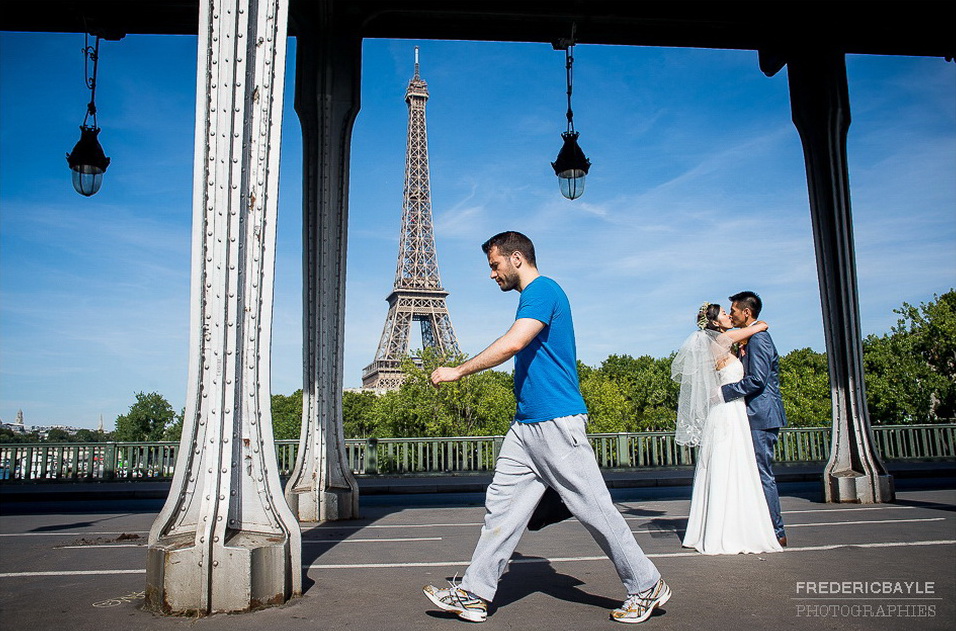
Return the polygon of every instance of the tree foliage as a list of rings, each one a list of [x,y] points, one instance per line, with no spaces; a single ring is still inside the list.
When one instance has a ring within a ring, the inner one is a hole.
[[[303,392],[300,388],[290,395],[273,394],[271,398],[271,408],[274,439],[296,439],[300,438],[303,409]]]
[[[514,415],[513,374],[489,370],[434,388],[429,374],[439,365],[458,365],[466,356],[445,357],[427,348],[416,359],[407,358],[402,367],[407,377],[401,388],[381,394],[369,391],[345,391],[341,403],[346,438],[499,435],[506,433]],[[944,422],[956,419],[956,292],[952,289],[917,307],[906,303],[893,311],[901,317],[887,334],[868,336],[863,342],[865,383],[870,419],[877,424],[903,424]],[[577,371],[590,418],[589,432],[597,433],[674,430],[679,385],[669,377],[673,355],[663,358],[614,354],[595,367],[578,362]],[[780,358],[781,393],[790,427],[825,426],[831,424],[831,401],[827,355],[809,348],[795,349]],[[82,429],[71,433],[56,427],[47,432],[47,442],[82,442],[180,440],[184,411],[177,414],[162,394],[138,392],[129,412],[116,418],[116,431],[108,433]],[[296,439],[300,435],[303,402],[301,388],[290,395],[275,394],[270,399],[275,439]],[[40,433],[20,433],[0,427],[0,443],[41,441]]]
[[[633,425],[633,410],[630,402],[617,383],[599,371],[589,370],[581,381],[581,389],[589,414],[589,424],[588,431],[595,433],[606,433],[624,431],[630,431],[623,428]]]
[[[437,389],[430,382],[431,372],[440,365],[456,365],[465,360],[464,356],[446,357],[426,347],[417,359],[407,358],[401,366],[407,378],[398,389],[380,394],[369,392],[343,392],[343,418],[345,435],[350,438],[387,437],[433,437],[475,435],[497,435],[506,433],[514,414],[515,406],[512,391],[512,376],[498,371],[485,371],[452,383],[444,383]]]
[[[418,436],[495,435],[505,433],[514,414],[515,408],[510,376],[497,371],[487,371],[469,376],[457,382],[445,383],[437,388],[432,385],[430,379],[431,372],[440,365],[457,365],[464,361],[464,356],[444,357],[432,349],[425,349],[418,360],[406,359],[402,366],[407,378],[399,389],[381,397],[381,411],[389,411],[389,416],[379,415],[378,428],[393,436]]]
[[[116,428],[113,434],[115,441],[154,441],[163,440],[168,426],[174,426],[177,422],[181,422],[181,415],[177,415],[169,402],[160,394],[156,392],[145,393],[141,392],[135,394],[136,402],[132,404],[127,414],[118,416],[116,420]]]
[[[591,417],[590,432],[624,432],[666,430],[674,429],[679,385],[670,378],[670,365],[672,358],[654,358],[646,355],[635,358],[629,355],[610,355],[597,369],[579,365],[579,375],[582,391]]]
[[[40,435],[36,432],[19,432],[9,428],[4,427],[0,427],[0,443],[34,443],[42,441]]]
[[[889,333],[864,339],[864,361],[867,395],[871,421],[884,424],[938,422],[956,417],[956,293],[952,290],[917,308],[905,303],[896,312],[902,317]],[[369,392],[346,392],[343,398],[346,437],[488,435],[505,433],[513,413],[512,375],[490,370],[435,389],[428,380],[431,370],[446,360],[426,351],[421,361],[405,363],[408,379],[400,389],[378,396]],[[595,368],[579,362],[577,368],[583,395],[590,413],[590,432],[626,432],[674,429],[679,385],[669,377],[673,355],[661,359],[648,356],[611,355]],[[833,421],[827,354],[802,347],[780,357],[781,392],[789,424],[794,427],[827,426]]]
[[[938,422],[956,417],[956,293],[952,289],[930,302],[916,307],[906,303],[894,311],[901,316],[891,332],[882,336],[870,335],[864,340],[864,363],[867,398],[870,415],[875,421],[890,424],[923,423]]]
[[[376,436],[377,418],[375,410],[377,395],[370,391],[345,391],[343,395],[342,403],[344,430],[345,436],[351,438],[365,438]]]
[[[780,387],[785,412],[789,426],[796,427],[829,426],[832,422],[828,362],[826,353],[816,352],[809,348],[794,350],[780,358]]]

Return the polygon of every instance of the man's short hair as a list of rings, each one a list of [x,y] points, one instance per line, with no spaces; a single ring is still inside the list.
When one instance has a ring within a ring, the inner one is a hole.
[[[487,256],[493,247],[497,248],[501,254],[507,257],[516,251],[520,252],[523,257],[531,266],[536,267],[536,262],[534,246],[531,240],[522,233],[514,231],[505,231],[492,237],[482,244],[481,249]]]
[[[741,308],[749,308],[753,317],[756,319],[762,309],[762,302],[759,296],[755,293],[751,291],[743,291],[730,296],[729,299],[732,303],[738,303]]]

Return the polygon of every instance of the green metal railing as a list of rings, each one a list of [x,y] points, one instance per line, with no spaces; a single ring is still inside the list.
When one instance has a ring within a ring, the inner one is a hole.
[[[126,480],[144,479],[161,480],[172,478],[179,442],[108,443],[41,443],[0,445],[0,482]],[[485,437],[347,439],[346,456],[349,467],[358,475],[485,472],[493,470],[504,436]],[[673,431],[588,435],[601,469],[628,469],[694,465],[696,451],[675,442]],[[886,460],[956,459],[956,424],[873,426],[876,451]],[[779,463],[822,462],[829,458],[831,434],[830,427],[783,428],[774,454]],[[289,476],[294,465],[298,447],[298,440],[278,440],[275,445],[280,475]]]

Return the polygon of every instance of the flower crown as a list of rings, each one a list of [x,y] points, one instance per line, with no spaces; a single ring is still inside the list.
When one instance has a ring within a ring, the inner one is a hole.
[[[700,330],[702,330],[706,328],[709,322],[706,314],[708,307],[713,303],[705,302],[701,306],[699,312],[699,316],[697,321],[697,325]]]

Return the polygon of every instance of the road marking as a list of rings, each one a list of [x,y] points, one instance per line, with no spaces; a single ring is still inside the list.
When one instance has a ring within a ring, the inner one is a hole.
[[[431,523],[421,524],[377,524],[355,525],[339,525],[331,524],[315,525],[310,522],[299,522],[303,532],[319,530],[346,530],[415,528],[482,527],[482,522]],[[123,534],[148,534],[150,531],[117,531],[99,532],[73,531],[9,533],[0,533],[0,537],[64,536],[117,536]],[[856,507],[812,509],[782,511],[783,514],[816,513],[825,513],[845,511],[904,510],[911,510],[920,507],[887,505],[876,507]],[[632,521],[644,520],[648,521],[663,518],[688,518],[688,515],[663,514],[655,517],[649,516],[624,516],[625,520]],[[567,521],[577,521],[572,518]]]
[[[956,539],[907,542],[853,543],[835,544],[820,546],[792,547],[787,548],[784,553],[828,551],[843,548],[880,548],[936,546],[955,545]],[[466,560],[451,561],[386,563],[352,564],[317,564],[305,566],[309,569],[374,569],[420,567],[445,567],[466,566],[471,562]],[[0,573],[0,578],[55,577],[70,576],[92,576],[126,574],[145,574],[147,570],[143,569],[56,571],[17,572]],[[607,556],[600,556],[514,559],[508,562],[515,564],[602,561],[607,560]],[[648,554],[648,558],[700,557],[700,553],[693,551]]]
[[[317,545],[327,543],[368,543],[391,542],[441,541],[443,537],[420,537],[416,538],[380,538],[358,539],[302,539],[303,545]],[[75,545],[57,546],[57,549],[90,549],[113,548],[137,548],[146,547],[147,543],[129,544],[119,544],[103,543],[101,544]]]
[[[15,572],[0,573],[0,578],[40,577],[82,576],[93,576],[123,574],[146,574],[146,568],[122,570],[123,569],[100,570],[53,571]]]
[[[335,529],[342,530],[380,529],[399,528],[433,528],[456,527],[481,527],[483,522],[473,522],[410,524],[378,524],[356,525],[336,525],[332,524],[312,525],[308,522],[300,522],[300,526],[305,530]],[[788,514],[822,512],[885,510],[891,509],[896,510],[910,510],[918,507],[906,506],[882,506],[878,507],[854,507],[823,509],[812,509],[783,511],[783,514]],[[657,517],[643,516],[624,516],[626,520],[649,520],[663,518],[687,518],[689,515],[679,515],[663,514]],[[567,521],[577,521],[572,518]],[[641,504],[635,506],[647,506]]]
[[[925,522],[944,521],[948,518],[942,517],[934,518],[889,519],[879,520],[836,521],[830,522],[800,523],[785,523],[787,529],[800,527],[819,526],[838,526],[855,525],[878,524],[891,524],[902,523]],[[656,528],[653,519],[639,528],[645,530]],[[632,530],[632,532],[637,532],[637,530]]]
[[[353,530],[370,529],[409,528],[481,527],[483,522],[432,523],[420,524],[378,524],[356,525],[336,525],[332,524],[312,525],[307,522],[300,522],[300,526],[309,531],[324,529]],[[916,508],[911,506],[881,506],[879,507],[854,507],[823,509],[812,509],[783,511],[783,514],[849,511],[895,510],[910,510]],[[687,518],[689,515],[679,515],[663,514],[657,517],[647,516],[623,516],[627,520],[650,520],[664,518]],[[573,517],[567,521],[576,521]]]
[[[18,537],[41,536],[68,536],[72,537],[83,536],[117,536],[125,534],[129,535],[134,534],[141,535],[146,535],[150,531],[126,531],[104,532],[72,531],[61,531],[57,532],[42,532],[10,533],[0,533],[0,537]]]
[[[811,546],[788,548],[785,551],[807,551],[811,552],[816,551],[826,551],[844,547],[863,548],[879,548],[902,547],[914,547],[936,545],[949,545],[956,544],[956,540],[937,540],[933,541],[899,542],[884,542],[860,544],[834,544],[818,546]]]
[[[137,544],[100,544],[78,545],[57,546],[56,549],[84,549],[107,548],[139,548],[148,546],[144,543]]]
[[[861,511],[884,510],[910,510],[918,507],[906,506],[881,506],[879,507],[837,508],[829,509],[810,509],[782,511],[782,514],[827,513],[845,511]],[[665,518],[688,518],[690,515],[675,515],[667,513],[656,517],[646,516],[629,516],[625,515],[625,519],[630,521],[639,520],[649,520]]]
[[[313,525],[308,522],[299,522],[304,533],[319,530],[342,530],[432,528],[442,528],[479,527],[484,526],[482,522],[436,523],[416,524],[377,524],[355,525],[337,525],[333,524]],[[124,534],[148,535],[149,531],[109,531],[99,532],[77,531],[50,532],[0,533],[0,537],[32,537],[37,536],[82,537],[94,537],[117,536]],[[783,511],[783,514],[828,513],[844,511],[911,510],[919,507],[905,506],[883,506],[881,507],[856,507],[825,509],[814,509]],[[904,520],[841,521],[807,524],[787,524],[787,527],[800,526],[843,524],[884,523],[897,523],[909,521],[938,521],[946,518],[928,518]],[[628,521],[645,521],[649,523],[661,518],[674,519],[687,519],[688,515],[663,514],[658,516],[623,516]],[[569,522],[578,520],[570,517]],[[426,537],[419,540],[433,540]],[[388,541],[386,538],[379,541]]]
[[[92,603],[92,607],[97,608],[113,607],[143,599],[145,598],[145,591],[138,592],[135,592],[122,596]]]
[[[814,509],[792,510],[781,511],[784,514],[815,513],[820,512],[861,511],[886,510],[911,510],[918,507],[908,506],[884,505],[886,506],[864,507],[852,507],[830,508]]]
[[[925,518],[901,519],[873,520],[845,521],[809,523],[793,524],[786,524],[786,528],[814,526],[851,525],[876,524],[897,523],[923,522],[942,521],[947,519],[943,517]]]
[[[470,523],[463,522],[451,523],[406,524],[376,524],[340,526],[336,525],[311,525],[307,522],[300,522],[300,526],[309,531],[325,529],[342,530],[348,530],[402,528],[427,528],[450,527],[478,527],[484,524],[480,522]]]
[[[347,538],[337,539],[303,539],[303,544],[341,543],[368,543],[391,542],[405,542],[428,541],[441,541],[443,537],[416,537],[412,538],[384,538],[352,539]]]
[[[386,563],[350,564],[316,564],[307,566],[307,569],[327,570],[332,569],[379,569],[413,567],[446,567],[467,566],[471,561],[457,561]],[[862,544],[835,544],[824,546],[790,547],[785,550],[785,553],[826,551],[842,548],[879,548],[948,545],[956,544],[956,540],[937,540],[933,541],[868,543]],[[608,560],[605,555],[584,557],[511,559],[508,564],[572,562],[603,561]],[[683,551],[668,553],[653,553],[645,555],[650,558],[701,557],[700,553],[696,551]]]

